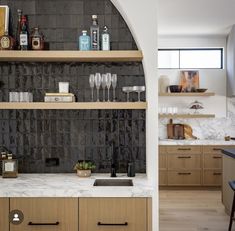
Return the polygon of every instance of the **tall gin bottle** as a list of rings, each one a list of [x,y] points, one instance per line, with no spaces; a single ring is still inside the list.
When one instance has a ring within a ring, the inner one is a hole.
[[[19,50],[20,50],[20,38],[21,26],[22,22],[21,24],[22,16],[22,11],[23,10],[19,9],[17,11],[18,18],[17,22],[16,37],[15,35],[16,44],[16,49]]]
[[[91,40],[91,50],[100,50],[100,43],[99,30],[98,19],[97,15],[92,15],[92,24],[90,28]]]
[[[101,47],[103,51],[109,51],[110,49],[110,34],[108,32],[108,27],[106,26],[104,26],[103,32],[101,38]]]

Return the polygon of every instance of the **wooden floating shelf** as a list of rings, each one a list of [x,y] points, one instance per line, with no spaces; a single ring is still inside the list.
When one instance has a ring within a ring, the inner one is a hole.
[[[181,93],[160,93],[159,96],[191,96],[189,97],[194,96],[213,96],[216,94],[212,92],[196,93],[198,92],[191,92],[189,93],[183,92]]]
[[[120,50],[116,51],[0,51],[0,62],[18,61],[23,62],[133,62],[142,61],[143,55],[141,51],[135,50]]]
[[[1,102],[0,105],[0,110],[10,110],[8,109],[17,110],[35,110],[39,109],[48,110],[82,110],[103,109],[121,109],[119,110],[126,109],[136,110],[141,109],[147,109],[147,102],[86,102],[66,103],[56,103],[36,102],[29,103],[19,102]]]
[[[213,114],[159,114],[159,118],[215,118],[215,115]]]

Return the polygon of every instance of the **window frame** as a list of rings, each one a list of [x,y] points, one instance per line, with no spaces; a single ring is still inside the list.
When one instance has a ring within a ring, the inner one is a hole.
[[[224,67],[224,48],[220,47],[222,48],[168,48],[170,49],[166,48],[159,48],[158,51],[179,51],[179,67],[177,68],[170,68],[172,67],[164,68],[159,68],[158,66],[158,69],[180,69],[182,70],[187,69],[185,70],[194,69],[223,69]],[[204,67],[200,68],[182,68],[180,67],[181,61],[181,51],[202,51],[204,50],[209,51],[211,50],[216,51],[220,51],[221,53],[221,66],[218,68],[202,68]]]

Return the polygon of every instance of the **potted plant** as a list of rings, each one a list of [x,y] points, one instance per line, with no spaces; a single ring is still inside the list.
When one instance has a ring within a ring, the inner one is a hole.
[[[76,163],[76,165],[74,166],[74,170],[77,170],[77,175],[80,177],[90,177],[91,175],[91,170],[94,169],[95,169],[96,165],[89,161],[83,161]]]

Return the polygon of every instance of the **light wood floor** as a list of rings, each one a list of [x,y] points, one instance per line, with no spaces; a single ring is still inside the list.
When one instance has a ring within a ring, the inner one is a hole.
[[[229,217],[224,211],[224,208],[221,202],[221,192],[219,191],[183,190],[160,190],[160,231],[228,231]],[[233,230],[235,230],[235,221],[234,223]]]

